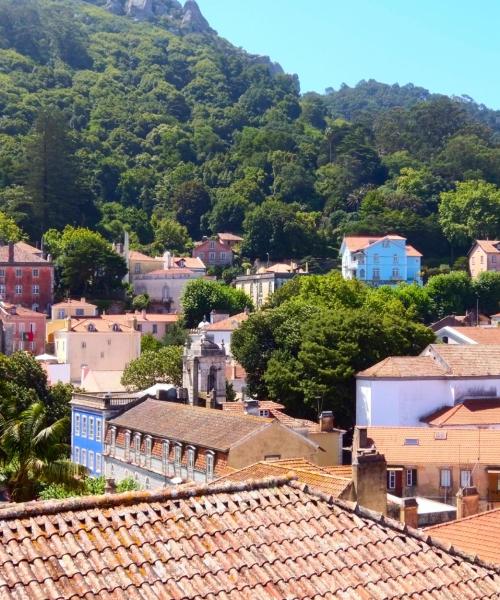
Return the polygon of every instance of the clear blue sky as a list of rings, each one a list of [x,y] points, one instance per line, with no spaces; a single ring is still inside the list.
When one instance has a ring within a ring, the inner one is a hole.
[[[298,73],[303,92],[312,90],[322,92],[328,87],[338,88],[342,81],[352,86],[360,80],[373,78],[386,83],[413,83],[441,93],[471,96],[493,108],[500,109],[500,78],[498,74],[500,55],[500,0],[372,0],[198,0],[199,6],[213,28],[235,45],[254,53],[265,54],[281,64],[287,73]]]

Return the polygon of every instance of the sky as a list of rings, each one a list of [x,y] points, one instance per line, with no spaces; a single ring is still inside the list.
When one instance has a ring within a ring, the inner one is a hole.
[[[434,92],[452,95],[468,95],[492,108],[500,109],[500,78],[498,74],[500,55],[500,36],[497,31],[500,20],[500,0],[488,0],[347,0],[197,0],[202,11],[212,27],[224,38],[252,53],[268,55],[281,64],[286,72],[298,74],[303,92],[310,91],[323,92],[328,86],[337,89],[344,82],[351,86],[363,79],[374,79],[386,83],[413,83]]]

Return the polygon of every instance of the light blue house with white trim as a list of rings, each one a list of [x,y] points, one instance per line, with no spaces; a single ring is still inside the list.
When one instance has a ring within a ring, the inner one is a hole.
[[[408,244],[406,238],[396,235],[388,235],[384,236],[348,236],[344,237],[340,250],[342,262],[342,274],[344,279],[357,279],[371,286],[390,285],[396,285],[401,282],[422,284],[421,273],[421,262],[422,254],[412,246]]]

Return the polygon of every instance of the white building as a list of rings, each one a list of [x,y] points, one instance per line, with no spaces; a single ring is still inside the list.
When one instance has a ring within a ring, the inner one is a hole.
[[[495,345],[500,344],[500,327],[493,325],[492,326],[464,327],[445,326],[435,331],[436,337],[438,340],[446,344],[460,344],[473,345],[480,344]]]
[[[356,424],[360,426],[427,426],[421,419],[443,407],[452,406],[468,398],[494,398],[500,396],[500,345],[429,345],[419,357],[389,357],[356,375]]]

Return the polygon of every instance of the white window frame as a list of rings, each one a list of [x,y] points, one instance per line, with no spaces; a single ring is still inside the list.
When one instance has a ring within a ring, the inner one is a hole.
[[[95,440],[98,441],[102,441],[102,419],[98,417],[96,417],[95,422]]]
[[[391,490],[395,490],[396,488],[396,471],[391,469],[387,469],[388,477],[388,489]]]
[[[206,478],[207,482],[212,480],[214,476],[214,471],[215,457],[213,452],[208,451],[206,454]]]
[[[176,444],[174,450],[174,471],[176,476],[180,476],[181,471],[182,457],[182,445],[180,444]]]
[[[112,426],[110,430],[110,452],[111,456],[115,456],[116,448],[116,427]]]
[[[95,455],[95,463],[96,461],[95,470],[98,474],[99,473],[102,471],[102,454],[97,452]]]
[[[442,468],[444,469],[440,469],[440,487],[443,488],[447,488],[447,489],[452,487],[452,472],[450,468]]]
[[[409,487],[414,487],[417,483],[414,481],[413,472],[417,470],[412,468],[407,468],[406,471],[406,486]]]
[[[75,464],[79,464],[80,462],[80,448],[78,447],[74,447],[73,452],[73,461]]]
[[[87,437],[87,417],[86,415],[82,415],[81,418],[81,437]]]
[[[20,268],[16,268],[15,271],[15,276],[18,278],[22,277],[22,269]]]
[[[169,468],[169,462],[170,442],[167,440],[162,443],[162,465],[163,473],[168,476]]]
[[[460,487],[463,488],[471,487],[473,484],[472,473],[471,469],[461,469],[460,472]]]
[[[130,460],[131,448],[131,432],[126,430],[125,435],[125,445],[124,456],[126,461]]]
[[[94,452],[91,450],[89,450],[88,455],[88,467],[92,472],[94,469]]]
[[[89,416],[88,423],[88,439],[93,440],[94,438],[94,418],[93,416]]]
[[[84,448],[82,448],[81,451],[81,462],[80,464],[86,467],[87,465],[87,450]]]
[[[37,268],[33,268],[32,271],[32,277],[35,278],[39,278],[39,269]]]
[[[32,285],[32,294],[35,295],[39,295],[40,291],[40,286],[35,284],[36,285]]]
[[[137,432],[134,436],[134,442],[133,447],[135,458],[134,457],[135,462],[139,462],[140,461],[141,449],[141,434]]]
[[[150,436],[146,436],[145,439],[145,454],[146,466],[150,467],[151,466],[152,456],[152,437]]]
[[[80,415],[79,413],[75,413],[75,417],[74,434],[76,436],[80,436]]]
[[[188,447],[187,452],[187,472],[188,478],[192,479],[194,475],[195,457],[195,448],[193,447]]]
[[[23,286],[20,284],[16,284],[15,287],[15,294],[17,295],[21,295],[23,292]]]

